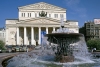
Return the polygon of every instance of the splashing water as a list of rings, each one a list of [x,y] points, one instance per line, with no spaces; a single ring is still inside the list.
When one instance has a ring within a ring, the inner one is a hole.
[[[86,44],[83,37],[80,37],[80,41],[79,41],[76,43],[75,43],[69,45],[73,46],[73,54],[75,58],[75,61],[74,62],[70,62],[66,63],[55,62],[55,55],[56,49],[53,50],[54,47],[56,48],[57,46],[56,45],[54,46],[54,44],[50,46],[50,45],[39,46],[41,47],[37,50],[34,50],[30,52],[16,56],[9,60],[8,63],[7,67],[63,67],[61,66],[66,67],[77,67],[78,64],[89,63],[93,63],[95,62],[91,61],[89,55]]]
[[[37,45],[38,49],[36,49],[30,52],[23,54],[21,54],[12,58],[13,59],[8,60],[8,64],[7,67],[84,67],[84,66],[86,67],[86,65],[89,65],[86,63],[92,63],[93,65],[94,61],[92,61],[90,57],[90,53],[89,53],[85,42],[84,37],[80,37],[80,40],[78,42],[70,44],[70,46],[71,46],[73,50],[73,54],[75,58],[75,61],[74,62],[70,62],[66,63],[55,62],[55,53],[57,50],[57,44],[53,44],[53,42],[51,45],[47,44],[47,38],[44,37],[42,44],[43,45],[38,46]],[[67,33],[71,33],[74,31],[69,31],[68,29],[63,29],[66,31],[63,33],[69,32]],[[64,32],[60,29],[59,29],[55,32],[58,33]],[[87,67],[91,66],[89,67],[93,67],[90,65],[88,66]]]

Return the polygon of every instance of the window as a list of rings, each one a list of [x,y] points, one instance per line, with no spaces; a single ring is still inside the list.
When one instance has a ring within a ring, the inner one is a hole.
[[[87,28],[90,28],[90,25],[86,25]]]
[[[96,27],[95,26],[95,30],[98,30],[100,28]]]
[[[95,35],[99,35],[99,30],[97,30],[99,29],[95,30]]]
[[[37,13],[35,13],[35,17],[37,17]]]
[[[63,14],[60,14],[60,18],[63,18],[64,17]]]
[[[28,17],[31,17],[31,13],[28,13]]]
[[[86,35],[90,35],[90,30],[88,28],[86,31]]]
[[[31,14],[30,12],[30,16],[31,18]]]
[[[25,18],[25,14],[24,12],[24,16]]]
[[[23,14],[22,12],[22,16],[23,18]]]
[[[54,14],[54,17],[57,18],[58,18],[58,14]]]
[[[49,14],[49,17],[51,17],[51,14]]]
[[[22,17],[25,17],[25,13],[22,13]]]

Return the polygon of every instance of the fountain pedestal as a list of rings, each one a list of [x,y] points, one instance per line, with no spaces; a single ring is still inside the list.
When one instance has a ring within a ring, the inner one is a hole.
[[[74,60],[74,56],[55,56],[56,61],[58,61],[62,63],[69,62],[73,62]]]

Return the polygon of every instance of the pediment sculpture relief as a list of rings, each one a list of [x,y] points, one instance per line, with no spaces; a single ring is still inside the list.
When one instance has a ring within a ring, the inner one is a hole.
[[[39,16],[42,17],[47,17],[47,12],[41,11],[41,14],[39,11]]]

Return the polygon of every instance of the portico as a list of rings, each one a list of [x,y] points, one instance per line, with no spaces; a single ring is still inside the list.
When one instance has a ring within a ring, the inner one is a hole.
[[[47,35],[48,33],[52,33],[52,31],[55,31],[56,27],[17,27],[16,29],[17,29],[17,34],[16,35],[18,36],[16,38],[17,38],[17,45],[38,45],[38,44],[41,44],[41,31],[45,31]],[[23,32],[25,32],[23,33]],[[20,34],[20,35],[19,35]],[[21,37],[21,38],[20,37]],[[21,39],[21,40],[20,39]]]

